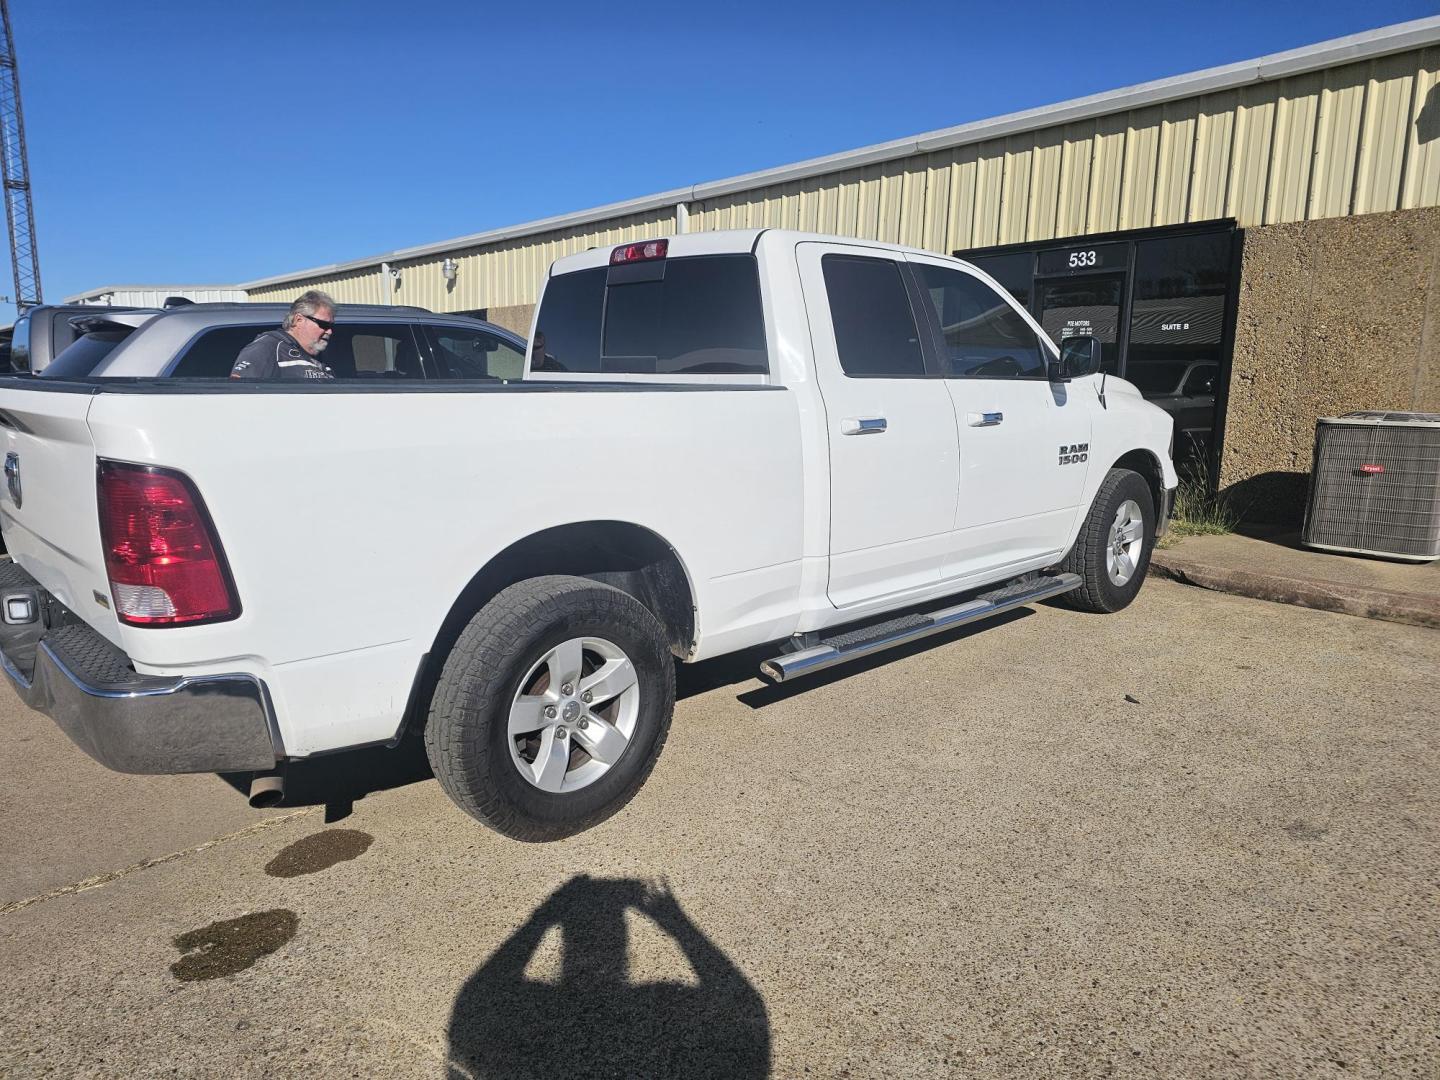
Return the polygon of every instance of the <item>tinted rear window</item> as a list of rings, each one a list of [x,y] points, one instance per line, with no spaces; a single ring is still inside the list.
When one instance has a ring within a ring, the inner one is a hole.
[[[838,355],[843,372],[850,377],[903,378],[925,377],[926,372],[917,326],[899,266],[892,260],[829,254],[823,257],[822,264]]]
[[[660,265],[620,268],[641,273],[614,273],[607,267],[560,275],[547,283],[532,347],[532,370],[605,373],[706,374],[764,374],[768,367],[756,260],[747,254],[669,259]]]
[[[88,377],[94,369],[116,346],[133,332],[129,330],[99,331],[83,335],[66,348],[48,365],[39,373],[39,377],[76,379]]]

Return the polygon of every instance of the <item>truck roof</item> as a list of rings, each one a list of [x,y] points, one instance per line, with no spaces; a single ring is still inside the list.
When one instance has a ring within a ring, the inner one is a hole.
[[[763,235],[767,241],[786,243],[817,242],[842,244],[933,256],[941,253],[898,244],[794,230],[761,228],[711,231],[679,234],[663,237],[669,243],[668,258],[713,254],[747,254],[755,251]],[[607,265],[614,249],[640,240],[632,240],[617,244],[608,244],[556,260],[551,267],[551,276]],[[646,237],[647,241],[661,237]]]

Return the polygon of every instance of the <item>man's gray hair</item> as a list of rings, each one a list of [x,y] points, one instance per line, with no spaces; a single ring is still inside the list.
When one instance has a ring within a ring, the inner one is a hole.
[[[314,316],[319,309],[324,308],[329,309],[333,314],[337,306],[333,298],[323,291],[311,289],[305,292],[292,303],[281,327],[287,331],[296,324],[301,317]]]

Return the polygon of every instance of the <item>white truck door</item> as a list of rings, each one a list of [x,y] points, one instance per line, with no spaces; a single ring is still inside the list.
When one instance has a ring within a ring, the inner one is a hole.
[[[796,249],[815,358],[817,383],[824,404],[830,455],[831,514],[828,598],[838,607],[848,607],[937,584],[955,516],[958,452],[954,410],[944,383],[928,365],[919,297],[896,257],[876,248],[803,242]]]
[[[1078,508],[1086,477],[1092,412],[1067,384],[1052,384],[1047,377],[1048,348],[1035,325],[1011,299],[976,274],[954,263],[909,256],[922,294],[922,306],[936,336],[945,383],[954,403],[960,452],[959,492],[953,545],[941,566],[944,578],[965,578],[1060,553]]]

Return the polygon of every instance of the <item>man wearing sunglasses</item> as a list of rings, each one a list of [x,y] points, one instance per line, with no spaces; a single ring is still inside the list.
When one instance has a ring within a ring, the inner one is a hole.
[[[241,351],[230,372],[230,379],[333,379],[333,373],[317,359],[328,344],[334,328],[335,301],[327,294],[318,290],[308,290],[292,303],[281,328],[264,332]]]

